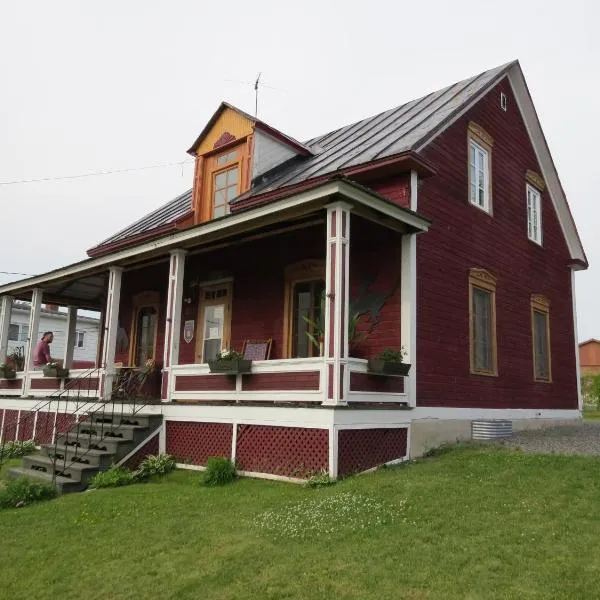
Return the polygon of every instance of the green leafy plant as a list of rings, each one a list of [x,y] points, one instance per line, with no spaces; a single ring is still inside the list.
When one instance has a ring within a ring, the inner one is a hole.
[[[108,470],[100,472],[93,476],[90,480],[90,486],[94,488],[121,487],[135,482],[134,474],[131,470],[113,465]]]
[[[311,476],[306,482],[306,486],[312,488],[318,488],[333,485],[337,482],[331,478],[326,470],[324,470]]]
[[[591,380],[589,385],[588,392],[589,396],[596,405],[596,406],[600,411],[600,374],[594,376]]]
[[[244,356],[240,353],[232,350],[223,349],[216,355],[216,360],[225,360],[229,361],[238,360],[242,360]]]
[[[7,441],[4,447],[0,446],[0,460],[22,457],[35,451],[35,444],[34,440],[30,440],[26,441]]]
[[[204,485],[211,486],[223,485],[234,481],[237,477],[237,473],[235,465],[229,459],[222,457],[212,457],[208,459],[206,469],[202,474],[201,480]]]
[[[396,363],[402,363],[404,358],[407,354],[403,347],[401,350],[394,350],[390,348],[387,348],[378,354],[376,358],[385,362]]]
[[[25,360],[24,347],[22,346],[18,346],[14,348],[12,353],[7,356],[6,363],[10,365],[17,371],[23,371],[24,369]]]
[[[139,466],[135,474],[135,478],[139,480],[145,480],[150,478],[163,476],[175,470],[176,464],[175,458],[168,454],[161,454],[157,455],[150,455],[145,458]]]
[[[52,485],[34,481],[25,477],[22,477],[9,481],[3,489],[0,489],[0,508],[18,508],[32,504],[37,502],[54,498],[57,494],[56,488]]]

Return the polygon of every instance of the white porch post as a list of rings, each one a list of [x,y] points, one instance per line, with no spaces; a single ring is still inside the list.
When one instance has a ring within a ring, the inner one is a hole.
[[[417,282],[417,263],[416,259],[417,243],[416,233],[402,235],[401,250],[402,254],[401,261],[401,345],[407,353],[405,360],[411,364],[411,369],[408,376],[405,380],[405,388],[410,406],[416,406],[417,382]],[[418,175],[415,171],[411,171],[410,209],[417,211]]]
[[[30,373],[33,369],[33,352],[38,341],[39,335],[39,325],[43,293],[41,289],[37,288],[33,290],[32,296],[30,317],[29,319],[28,340],[25,352],[24,371],[24,375],[23,396],[27,396],[29,392],[31,379]]]
[[[12,296],[2,296],[0,304],[0,362],[4,362],[7,354],[8,346],[9,330],[12,308]]]
[[[345,382],[348,353],[348,341],[347,337],[349,310],[349,261],[350,239],[350,205],[343,202],[336,202],[326,206],[327,212],[326,281],[325,320],[325,386],[326,398],[323,404],[332,405],[343,405],[347,403],[345,396]]]
[[[102,381],[101,397],[105,399],[110,399],[115,372],[114,361],[115,357],[119,310],[122,275],[123,267],[111,266],[109,270],[109,276],[104,328],[104,339],[101,364],[104,374]]]
[[[63,359],[64,368],[72,368],[73,360],[76,328],[77,314],[77,307],[69,306],[67,310],[67,316],[65,336],[65,345]]]
[[[577,387],[578,409],[582,418],[583,416],[583,397],[581,385],[581,370],[579,353],[578,334],[577,312],[576,303],[575,273],[575,269],[571,268],[571,287],[572,301],[573,323],[576,371]]]
[[[185,256],[187,252],[181,249],[171,250],[170,257],[167,308],[166,312],[165,335],[161,392],[161,398],[163,402],[169,401],[174,380],[171,374],[170,367],[179,363],[179,349],[181,333],[181,319],[183,292],[183,285],[185,266]]]

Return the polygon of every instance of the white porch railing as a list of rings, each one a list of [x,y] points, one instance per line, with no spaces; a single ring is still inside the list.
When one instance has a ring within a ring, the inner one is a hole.
[[[26,379],[24,372],[17,372],[15,380],[0,379],[0,396],[19,397],[23,396],[34,397],[47,397],[52,395],[65,389],[65,379],[61,379],[44,377],[42,370],[36,370],[28,372],[28,380],[27,389],[24,388]],[[98,369],[98,377],[90,378],[84,378],[86,388],[80,390],[78,395],[82,398],[93,398],[98,396],[98,385],[101,371]],[[73,380],[90,373],[91,369],[88,368],[84,369],[70,369],[68,380]]]
[[[406,377],[396,376],[384,376],[369,374],[367,366],[368,361],[364,359],[348,358],[347,365],[344,375],[345,397],[349,403],[359,402],[364,403],[402,403],[413,406],[407,392],[410,388],[408,381],[410,374]]]
[[[250,374],[232,376],[221,374],[211,374],[208,364],[173,365],[169,371],[174,378],[170,399],[176,401],[219,401],[310,402],[321,403],[325,400],[324,377],[325,363],[322,357],[317,358],[252,361],[252,370]]]

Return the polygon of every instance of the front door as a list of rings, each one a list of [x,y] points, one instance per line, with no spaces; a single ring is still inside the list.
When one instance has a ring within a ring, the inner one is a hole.
[[[231,282],[202,288],[200,297],[196,354],[197,362],[205,363],[209,360],[214,359],[221,350],[229,348],[231,309]]]

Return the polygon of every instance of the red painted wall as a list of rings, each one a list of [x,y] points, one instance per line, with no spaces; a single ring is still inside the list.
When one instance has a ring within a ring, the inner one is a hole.
[[[424,157],[436,166],[439,174],[421,182],[417,211],[434,222],[429,232],[418,237],[417,247],[418,265],[418,404],[424,406],[511,408],[577,408],[573,320],[567,247],[548,193],[542,195],[543,248],[527,239],[525,180],[526,169],[541,172],[508,82],[503,81],[429,145],[423,152]],[[468,276],[471,267],[487,268],[498,278],[496,298],[499,377],[469,375],[469,347]],[[479,123],[494,139],[492,158],[493,217],[468,203],[467,128],[469,121]],[[530,297],[533,293],[545,295],[550,301],[551,345],[553,384],[533,382]],[[502,111],[499,104],[500,91],[507,95],[508,111]]]
[[[373,190],[384,196],[389,200],[405,208],[410,208],[410,174],[403,174],[383,180],[377,182],[369,185]]]

